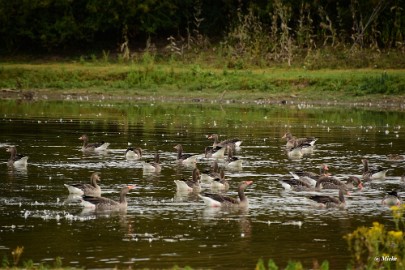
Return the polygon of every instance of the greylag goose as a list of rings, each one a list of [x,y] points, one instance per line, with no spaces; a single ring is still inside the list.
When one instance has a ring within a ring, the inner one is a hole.
[[[8,160],[7,165],[11,167],[11,166],[18,167],[25,167],[27,166],[28,156],[25,156],[21,154],[17,154],[17,150],[15,146],[11,146],[11,147],[6,148],[6,152],[8,152],[10,153],[10,157]]]
[[[388,169],[384,169],[386,170],[380,168],[378,169],[373,169],[369,168],[369,164],[367,159],[362,159],[363,167],[363,179],[366,181],[379,179],[380,180],[384,180],[388,171]]]
[[[211,189],[216,190],[228,190],[229,188],[229,184],[225,177],[224,171],[225,170],[221,169],[219,175],[219,177],[215,178],[211,183]]]
[[[401,199],[397,192],[398,191],[389,191],[391,192],[387,192],[387,193],[383,200],[382,199],[382,203],[383,205],[392,206],[398,206],[402,204]]]
[[[200,173],[198,169],[199,168],[194,168],[192,174],[192,180],[183,180],[185,179],[179,180],[174,180],[174,181],[176,185],[176,190],[179,192],[200,192],[201,188],[200,183]]]
[[[161,171],[160,158],[160,157],[159,153],[156,153],[154,159],[154,161],[147,161],[142,163],[143,167],[143,172],[157,172],[157,173]]]
[[[201,176],[200,180],[203,182],[211,183],[214,179],[219,178],[221,178],[217,161],[214,161],[213,164],[212,169],[211,171],[207,170],[205,170],[202,174],[201,172],[200,178]]]
[[[228,145],[227,147],[228,149],[228,157],[226,162],[226,166],[231,169],[241,169],[243,161],[237,157],[233,156],[233,149],[232,147]]]
[[[301,138],[297,138],[294,136],[289,132],[286,132],[282,138],[282,139],[286,139],[287,143],[286,144],[286,148],[289,149],[299,146],[314,146],[316,141],[317,141],[317,138],[311,137]]]
[[[141,158],[142,156],[142,149],[138,147],[136,148],[130,147],[129,149],[128,147],[125,153],[125,156],[127,160],[137,160]]]
[[[64,185],[68,190],[70,194],[84,195],[89,196],[97,197],[101,196],[101,189],[99,185],[96,182],[101,181],[100,176],[98,172],[95,172],[91,174],[90,180],[90,184],[82,184],[84,183],[73,184],[67,185],[69,184],[64,184]]]
[[[322,176],[326,176],[328,175],[326,171],[330,170],[326,164],[321,164],[319,168],[319,174],[313,172],[298,170],[289,173],[296,179],[305,178],[311,185],[315,186],[317,180]]]
[[[83,151],[105,151],[109,147],[110,143],[104,142],[105,141],[98,143],[89,143],[88,140],[89,142],[88,136],[85,134],[78,138],[83,141],[82,150]]]
[[[178,144],[173,148],[177,150],[177,160],[180,162],[188,164],[195,164],[197,159],[197,157],[196,155],[188,154],[184,154],[183,152],[183,148],[181,144]]]
[[[226,196],[220,194],[208,193],[204,193],[204,195],[199,195],[200,198],[202,198],[206,206],[211,207],[233,207],[231,206],[247,207],[249,203],[248,204],[248,199],[245,194],[244,191],[253,181],[243,181],[239,184],[238,191],[238,198],[234,198]]]
[[[226,148],[217,146],[218,147],[215,147],[209,146],[205,148],[205,158],[214,158],[218,159],[219,158],[223,158],[225,153],[225,149]]]
[[[363,185],[361,179],[357,177],[353,176],[349,176],[346,180],[346,185],[349,190],[352,190],[356,188],[359,190],[361,190],[363,189]]]
[[[302,146],[298,146],[291,148],[287,149],[287,156],[291,159],[300,159],[302,158],[304,154],[302,148]]]
[[[318,195],[310,196],[309,199],[315,201],[318,205],[319,207],[326,208],[332,208],[337,207],[341,208],[345,207],[345,203],[344,192],[342,189],[339,189],[339,196],[338,198],[330,197],[332,196]]]
[[[316,183],[315,187],[318,189],[342,189],[346,191],[348,190],[348,189],[345,183],[334,177],[328,176],[321,176]]]
[[[127,206],[127,201],[126,196],[127,194],[130,190],[135,188],[135,185],[130,185],[122,188],[120,194],[120,199],[119,201],[115,201],[111,199],[103,197],[83,196],[82,199],[82,204],[85,208],[89,208],[98,211],[126,210]]]
[[[220,142],[217,134],[212,134],[208,136],[208,139],[212,139],[214,140],[213,147],[217,147],[217,146],[221,147],[225,147],[228,145],[229,145],[234,149],[240,147],[240,146],[242,142],[240,139],[236,138],[224,140]]]
[[[302,178],[296,179],[298,178],[281,178],[280,181],[282,185],[285,190],[298,191],[296,192],[303,191],[314,191],[315,189],[313,185],[308,181],[305,180],[307,179]]]

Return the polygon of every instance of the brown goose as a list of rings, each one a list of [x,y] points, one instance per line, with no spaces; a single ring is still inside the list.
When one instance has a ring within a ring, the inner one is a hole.
[[[85,184],[81,183],[68,185],[69,184],[64,184],[64,186],[68,189],[69,193],[73,194],[91,196],[97,197],[101,196],[101,189],[99,185],[98,187],[97,181],[101,181],[100,176],[98,172],[93,172],[90,178],[90,184]]]
[[[294,136],[289,132],[288,132],[283,135],[282,139],[287,139],[286,148],[289,149],[299,146],[314,146],[316,141],[317,141],[317,138],[313,137],[299,138],[297,138]]]
[[[245,194],[244,191],[249,185],[253,183],[253,181],[243,181],[239,184],[238,191],[238,199],[226,196],[220,194],[208,193],[204,193],[204,195],[199,195],[200,198],[202,198],[206,206],[211,207],[231,207],[235,206],[242,207],[247,207],[249,203],[248,204],[248,199]]]
[[[83,141],[82,150],[83,151],[105,151],[109,147],[110,143],[103,142],[97,143],[89,143],[88,140],[89,142],[88,136],[85,134],[78,138]]]
[[[296,179],[302,178],[307,179],[314,187],[315,185],[317,180],[322,176],[326,176],[328,175],[326,171],[330,170],[326,164],[321,164],[319,168],[319,174],[313,172],[298,170],[289,173]]]
[[[213,147],[225,147],[229,145],[234,149],[235,148],[240,147],[240,146],[242,142],[240,139],[236,138],[224,140],[220,142],[219,140],[219,136],[216,134],[212,134],[208,136],[208,139],[212,139],[214,140]]]
[[[184,154],[183,152],[183,148],[181,144],[178,144],[173,148],[177,150],[177,160],[180,162],[188,164],[195,164],[196,162],[197,157],[196,155],[188,154]]]
[[[388,169],[385,170],[380,168],[379,169],[375,169],[369,168],[369,164],[367,159],[362,159],[363,167],[363,178],[365,181],[374,180],[384,180],[388,171]]]
[[[221,168],[219,175],[219,177],[217,177],[212,181],[211,185],[211,189],[216,190],[228,190],[229,188],[229,184],[225,177],[224,170]]]
[[[203,174],[202,172],[201,175],[201,179],[199,179],[203,182],[211,183],[214,179],[218,178],[222,178],[221,177],[218,164],[216,160],[213,163],[211,171],[209,170],[204,170]]]
[[[315,188],[316,189],[318,190],[323,189],[338,189],[342,190],[346,193],[348,193],[349,188],[347,187],[345,183],[342,182],[338,179],[334,177],[326,176],[321,176],[316,183]]]
[[[233,156],[233,149],[229,144],[227,147],[228,155],[228,157],[226,161],[226,166],[231,169],[241,169],[243,161],[237,157]]]
[[[325,208],[334,208],[336,207],[341,208],[345,207],[345,203],[344,192],[341,188],[339,191],[339,197],[337,198],[332,197],[328,196],[320,195],[310,196],[309,199],[315,201],[320,207]]]
[[[126,186],[121,189],[120,195],[120,199],[119,201],[115,201],[111,199],[103,197],[83,196],[82,199],[82,205],[87,208],[93,209],[97,211],[120,210],[126,210],[127,206],[127,201],[126,196],[127,194],[130,190],[135,188],[135,185],[129,185],[131,186]]]
[[[205,158],[214,158],[218,159],[219,158],[223,158],[225,153],[225,148],[223,147],[218,146],[216,147],[209,146],[205,148]]]
[[[352,190],[356,188],[359,190],[361,190],[363,189],[363,185],[361,179],[357,177],[353,176],[349,176],[346,180],[346,185],[349,190]]]
[[[174,180],[174,181],[176,185],[176,190],[179,192],[200,192],[201,188],[200,183],[200,173],[198,169],[199,168],[194,168],[193,172],[192,173],[192,180],[184,180],[186,179],[178,180]]]
[[[161,171],[160,158],[160,157],[159,153],[156,153],[154,159],[154,161],[149,161],[143,162],[143,172],[155,172],[157,173]]]
[[[136,148],[130,147],[129,149],[128,147],[125,153],[125,156],[127,160],[137,160],[141,158],[142,158],[142,149],[138,147]]]
[[[8,152],[10,153],[10,157],[8,160],[7,164],[10,168],[12,166],[19,167],[26,167],[27,165],[28,156],[20,155],[22,154],[17,154],[17,150],[15,146],[11,146],[11,147],[6,148],[6,152]]]
[[[313,185],[308,181],[307,182],[305,178],[297,178],[299,179],[293,178],[285,178],[287,177],[280,179],[280,181],[282,185],[285,190],[298,191],[296,192],[303,191],[315,191],[315,189]]]

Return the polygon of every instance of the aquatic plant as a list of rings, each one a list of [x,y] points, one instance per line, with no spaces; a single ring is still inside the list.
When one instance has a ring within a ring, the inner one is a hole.
[[[403,217],[405,210],[405,206],[403,205],[399,207],[394,205],[391,209],[395,226],[395,230],[389,230],[384,225],[374,221],[372,227],[368,228],[363,226],[358,228],[353,232],[345,236],[349,246],[349,250],[352,255],[352,263],[351,267],[357,269],[405,269],[405,245],[403,232],[405,224]]]

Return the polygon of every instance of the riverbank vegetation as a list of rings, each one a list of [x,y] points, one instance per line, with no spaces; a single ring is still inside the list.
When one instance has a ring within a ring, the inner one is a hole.
[[[28,1],[0,1],[0,88],[4,90],[63,90],[73,92],[104,92],[115,95],[166,96],[198,98],[215,97],[261,99],[277,96],[334,99],[339,99],[377,95],[405,95],[405,79],[403,75],[405,67],[405,23],[404,0],[386,1],[365,1],[352,0],[336,1],[282,0],[270,1],[209,1],[197,0],[175,1],[70,1],[66,0]]]

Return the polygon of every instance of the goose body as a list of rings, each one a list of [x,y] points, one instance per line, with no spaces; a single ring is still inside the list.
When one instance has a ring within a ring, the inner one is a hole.
[[[234,198],[227,196],[226,196],[220,194],[208,193],[204,193],[204,195],[199,195],[199,197],[203,200],[205,205],[209,207],[248,207],[248,199],[245,194],[244,191],[253,181],[243,181],[239,184],[238,191],[238,198]]]
[[[289,173],[296,179],[304,179],[308,182],[313,186],[315,186],[318,179],[322,176],[323,176],[327,175],[326,171],[330,170],[326,164],[321,164],[319,168],[319,174],[313,172],[300,170],[292,171]]]
[[[105,142],[95,143],[89,143],[88,140],[89,142],[88,136],[85,134],[78,138],[83,141],[82,150],[83,151],[105,151],[109,147],[110,143]]]
[[[362,159],[363,167],[363,179],[367,181],[372,180],[385,180],[388,169],[371,169],[369,166],[368,160],[366,159]]]
[[[216,177],[211,183],[211,189],[216,190],[228,190],[229,188],[229,184],[225,177],[223,168],[222,170],[221,168],[219,175],[219,177]]]
[[[297,146],[290,149],[287,149],[287,156],[291,159],[300,159],[302,158],[304,154],[302,150],[302,148],[301,146]]]
[[[341,208],[345,207],[345,200],[343,192],[344,192],[341,188],[339,191],[339,197],[337,198],[329,196],[320,195],[310,196],[309,199],[317,203],[319,207],[326,208]]]
[[[84,196],[82,198],[82,204],[85,208],[89,208],[98,211],[107,211],[126,210],[128,204],[127,203],[126,195],[130,190],[136,188],[134,187],[136,186],[132,185],[130,186],[126,186],[121,189],[120,196],[120,200],[118,201],[113,200],[109,198],[102,197]]]
[[[398,206],[402,204],[401,199],[397,192],[395,191],[391,191],[389,192],[388,192],[382,201],[383,206],[384,205],[391,206]]]
[[[92,196],[97,197],[101,196],[101,190],[100,186],[98,186],[97,182],[101,180],[100,179],[99,173],[96,172],[91,175],[90,180],[90,184],[82,184],[84,183],[73,184],[67,185],[69,184],[64,184],[64,185],[68,190],[70,194],[81,195]]]
[[[179,192],[199,192],[201,191],[200,180],[200,173],[198,169],[196,168],[194,168],[192,175],[192,180],[183,180],[185,179],[179,180],[174,180],[174,181],[176,185],[176,190]]]
[[[328,176],[323,176],[319,178],[315,186],[315,187],[317,190],[324,189],[338,189],[348,192],[349,188],[347,187],[345,183],[334,177]]]
[[[197,158],[197,156],[196,155],[186,154],[183,153],[183,148],[181,144],[178,144],[173,148],[177,150],[177,160],[180,162],[187,164],[196,164]]]
[[[11,146],[11,147],[6,148],[6,152],[8,152],[10,153],[10,157],[8,160],[7,165],[10,167],[14,166],[15,167],[26,167],[27,165],[28,160],[28,156],[20,155],[22,154],[17,154],[17,150],[15,146]]]
[[[233,148],[239,148],[243,141],[237,138],[229,139],[221,141],[219,141],[219,137],[218,134],[212,134],[208,136],[208,139],[212,139],[214,140],[213,147],[225,147],[229,145],[230,146]]]
[[[242,167],[243,161],[237,157],[233,156],[233,149],[232,147],[228,145],[227,147],[228,149],[228,157],[226,162],[226,166],[231,169],[241,169]]]
[[[289,149],[299,146],[307,146],[304,148],[310,147],[314,147],[315,144],[317,140],[318,139],[313,137],[297,138],[294,136],[289,132],[286,132],[282,138],[282,139],[286,139],[287,143],[286,144],[286,148]]]
[[[219,170],[218,164],[215,160],[213,163],[213,167],[211,171],[207,171],[203,173],[201,173],[200,178],[201,182],[212,183],[213,180],[217,178],[221,178],[221,176]]]
[[[223,158],[225,153],[225,148],[223,147],[213,147],[209,146],[205,148],[205,158],[214,158],[218,159],[219,158]]]
[[[314,186],[309,182],[301,178],[295,179],[297,178],[284,178],[280,179],[281,184],[285,190],[292,191],[312,191],[314,190]]]
[[[141,158],[142,156],[142,149],[140,148],[134,148],[130,147],[129,149],[128,147],[125,153],[125,156],[127,160],[137,160]]]
[[[147,162],[143,162],[142,164],[143,168],[143,172],[147,173],[148,172],[157,172],[157,173],[161,171],[160,158],[160,157],[159,153],[156,153],[154,159],[154,161]]]

